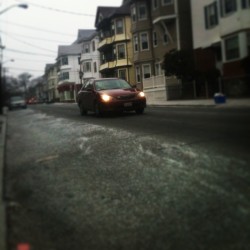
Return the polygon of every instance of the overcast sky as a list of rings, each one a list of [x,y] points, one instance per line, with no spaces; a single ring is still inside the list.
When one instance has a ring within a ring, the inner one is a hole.
[[[5,12],[0,15],[0,33],[2,44],[5,48],[3,51],[3,65],[7,70],[6,75],[17,76],[24,72],[29,72],[33,77],[37,77],[43,75],[46,63],[54,63],[57,56],[58,45],[69,45],[76,40],[78,29],[95,29],[94,25],[96,12],[98,6],[120,6],[123,0],[44,0],[40,1],[34,0],[25,1],[15,0],[0,0],[0,11],[11,5],[21,3],[27,3],[29,6],[28,10],[16,7]],[[15,62],[11,62],[12,58]]]

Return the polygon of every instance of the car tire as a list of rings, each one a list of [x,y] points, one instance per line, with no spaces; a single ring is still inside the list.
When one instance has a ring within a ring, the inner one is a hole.
[[[144,108],[138,108],[135,110],[136,114],[143,114],[144,112]]]
[[[79,106],[81,116],[87,115],[87,110],[85,109],[84,108],[82,103],[80,103]]]

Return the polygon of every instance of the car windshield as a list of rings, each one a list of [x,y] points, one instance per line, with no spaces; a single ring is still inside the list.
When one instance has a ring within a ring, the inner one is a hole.
[[[107,80],[97,80],[95,83],[96,90],[100,90],[117,89],[126,89],[131,88],[131,85],[127,82],[125,80],[119,79],[111,79]]]
[[[12,103],[14,101],[22,101],[24,98],[21,96],[15,96],[11,97],[11,99]]]

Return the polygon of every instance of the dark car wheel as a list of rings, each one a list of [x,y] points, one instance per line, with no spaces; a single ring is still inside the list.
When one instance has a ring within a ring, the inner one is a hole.
[[[143,114],[144,112],[144,108],[138,108],[135,110],[136,114]]]
[[[83,116],[87,114],[87,110],[83,108],[85,107],[83,105],[81,102],[79,105],[80,110],[80,114]]]

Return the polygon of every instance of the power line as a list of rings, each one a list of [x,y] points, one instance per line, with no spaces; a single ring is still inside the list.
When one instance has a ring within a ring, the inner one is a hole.
[[[4,49],[12,52],[14,52],[24,54],[32,55],[36,55],[48,57],[56,57],[54,55],[50,54],[51,55],[47,54],[33,53],[32,52],[24,51],[17,50],[15,49],[6,48]]]
[[[69,36],[73,37],[74,36],[75,38],[75,35],[71,34],[73,35],[68,34],[55,31],[45,29],[39,28],[32,26],[20,24],[13,22],[2,20],[0,20],[3,24],[4,23],[12,25],[21,27],[29,29],[36,30],[36,31],[38,30],[44,32],[50,33],[57,34],[65,36]]]
[[[7,31],[9,32],[3,31],[5,30],[0,30],[0,33],[7,34],[7,36],[10,32],[12,35],[17,35],[19,37],[27,38],[41,41],[52,42],[62,44],[62,43],[69,44],[62,41],[58,41],[56,40],[46,39],[37,37],[29,36],[17,33],[11,32]]]
[[[14,70],[29,71],[40,72],[44,72],[44,70],[38,70],[25,68],[11,67],[7,67],[8,70]]]
[[[32,44],[21,40],[13,37],[13,36],[6,34],[8,36],[12,39],[24,44],[28,45],[34,48],[50,52],[55,52],[55,51],[44,48],[37,46],[36,46]]]
[[[91,14],[82,13],[69,11],[55,8],[52,8],[50,7],[37,4],[36,4],[29,2],[26,1],[26,3],[27,3],[31,6],[38,7],[36,8],[46,9],[52,11],[54,11],[66,14],[77,15],[84,16],[95,17],[95,15]]]
[[[16,62],[21,61],[25,61],[37,63],[47,63],[47,62],[46,58],[45,60],[35,60],[31,59],[33,60],[21,58],[15,57],[15,60]],[[9,57],[4,56],[5,59],[11,59],[13,58]],[[53,62],[52,63],[53,65]]]

